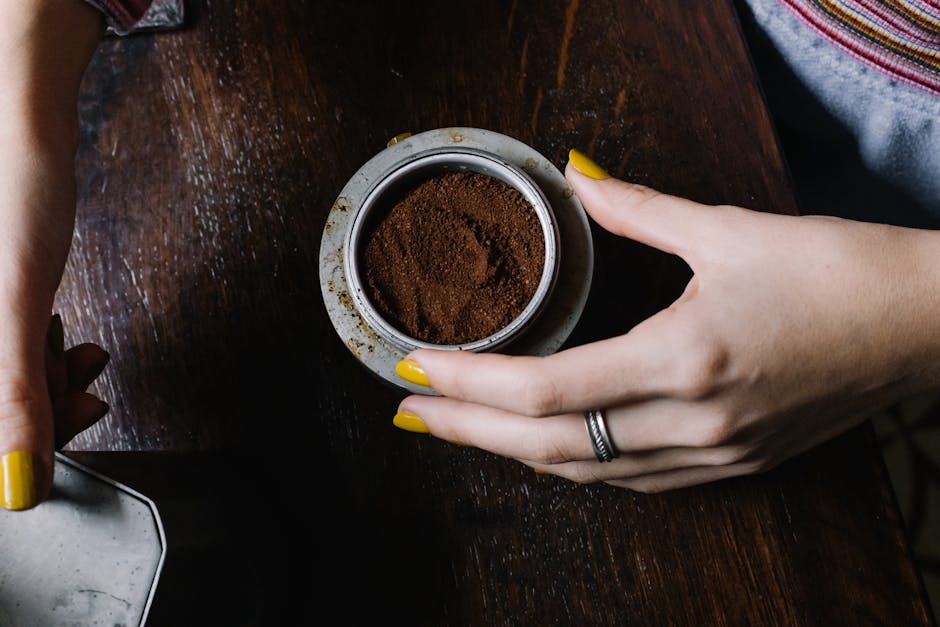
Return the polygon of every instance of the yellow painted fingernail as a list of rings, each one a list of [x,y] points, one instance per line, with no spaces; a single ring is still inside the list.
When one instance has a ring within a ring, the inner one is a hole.
[[[547,474],[546,472],[542,470],[537,468],[533,468],[535,474],[542,475]]]
[[[387,148],[412,136],[412,133],[408,132],[403,132],[391,138],[387,143]]]
[[[396,374],[407,381],[423,386],[430,387],[429,379],[419,364],[411,359],[405,359],[398,362],[395,369]]]
[[[398,428],[415,433],[430,433],[429,429],[423,421],[415,414],[408,412],[397,412],[393,419],[393,424]]]
[[[38,494],[35,474],[36,462],[35,455],[28,451],[14,451],[5,455],[0,462],[0,485],[2,489],[0,496],[0,506],[8,510],[23,510],[31,508],[38,504]]]
[[[600,180],[609,178],[609,174],[586,155],[575,149],[569,150],[569,160],[578,172],[593,179]]]

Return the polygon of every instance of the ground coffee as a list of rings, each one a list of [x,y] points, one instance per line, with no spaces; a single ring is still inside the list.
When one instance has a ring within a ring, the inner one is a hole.
[[[543,270],[545,249],[541,226],[532,206],[519,191],[501,180],[474,171],[439,175],[420,184],[392,206],[387,214],[367,236],[362,262],[366,295],[388,322],[413,338],[436,344],[462,344],[487,337],[504,327],[520,314],[535,293]]]

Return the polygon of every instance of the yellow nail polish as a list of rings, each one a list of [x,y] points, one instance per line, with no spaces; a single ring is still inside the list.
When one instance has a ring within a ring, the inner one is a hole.
[[[428,377],[418,363],[409,359],[405,359],[398,362],[395,368],[396,374],[407,381],[423,386],[430,387],[430,383]]]
[[[415,433],[430,433],[429,429],[423,421],[415,414],[408,412],[397,412],[393,419],[393,424],[398,428]]]
[[[533,468],[533,472],[534,470],[535,474],[542,475],[547,474],[546,472],[542,470],[537,468]]]
[[[403,132],[391,138],[387,143],[387,148],[412,136],[412,133],[408,132]]]
[[[0,506],[8,510],[24,510],[34,507],[38,502],[38,494],[35,474],[36,464],[35,455],[28,451],[14,451],[5,455],[0,462],[0,485],[2,489],[0,496]]]
[[[593,179],[600,180],[609,178],[609,174],[586,155],[575,149],[569,150],[569,160],[578,172]]]

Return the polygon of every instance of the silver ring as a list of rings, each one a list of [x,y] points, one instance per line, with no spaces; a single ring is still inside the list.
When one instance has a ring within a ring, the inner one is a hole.
[[[609,462],[619,456],[619,453],[614,446],[610,438],[605,421],[605,416],[602,409],[592,409],[584,413],[586,426],[594,452],[599,462]]]

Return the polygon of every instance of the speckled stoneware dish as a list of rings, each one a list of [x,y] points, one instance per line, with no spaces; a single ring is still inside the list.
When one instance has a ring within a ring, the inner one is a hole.
[[[322,235],[320,253],[320,283],[325,306],[335,330],[354,356],[372,372],[389,383],[416,393],[429,393],[428,389],[400,379],[393,369],[413,348],[426,347],[460,350],[503,351],[514,354],[547,355],[557,351],[569,337],[582,314],[590,290],[594,258],[593,243],[587,215],[561,172],[542,155],[524,143],[507,136],[479,128],[449,127],[397,138],[360,168],[342,189],[330,212]],[[446,171],[471,171],[493,176],[517,188],[535,209],[543,230],[547,252],[541,281],[534,297],[522,313],[505,328],[488,337],[466,345],[434,346],[409,337],[385,322],[368,301],[358,277],[356,248],[368,213],[385,190],[416,177]]]

